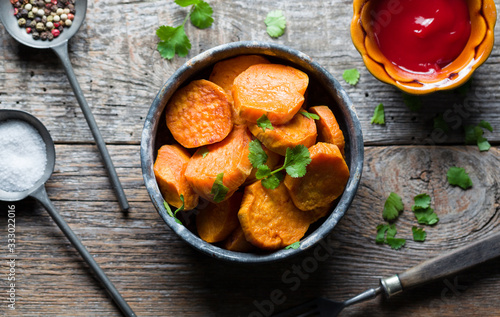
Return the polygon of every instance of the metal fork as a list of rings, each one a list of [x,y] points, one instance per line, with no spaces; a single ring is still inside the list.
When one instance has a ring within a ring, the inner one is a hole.
[[[372,299],[383,293],[388,298],[393,296],[405,290],[425,284],[434,281],[470,268],[476,265],[500,256],[500,232],[479,241],[474,242],[464,247],[454,250],[443,255],[423,262],[422,263],[399,274],[386,278],[380,279],[380,287],[370,289],[354,297],[343,302],[339,302],[322,298],[317,298],[303,304],[277,314],[273,317],[304,317],[308,316],[333,317],[337,316],[345,307],[368,300]]]

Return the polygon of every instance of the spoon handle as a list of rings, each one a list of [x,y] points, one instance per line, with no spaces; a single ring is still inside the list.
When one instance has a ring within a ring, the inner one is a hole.
[[[463,270],[468,269],[476,265],[500,256],[500,233],[497,233],[479,241],[473,242],[466,246],[450,252],[444,255],[426,261],[398,275],[402,285],[403,289],[412,288],[444,277],[450,275],[455,274]]]
[[[52,47],[53,50],[60,59],[63,65],[72,88],[76,97],[87,122],[92,133],[99,151],[103,160],[114,190],[117,196],[121,209],[125,211],[129,209],[129,205],[123,189],[110,156],[103,138],[97,125],[94,117],[88,104],[87,103],[83,93],[74,73],[69,57],[68,50],[68,41],[63,41],[59,45]]]
[[[111,298],[112,298],[124,315],[128,317],[135,317],[136,315],[122,296],[110,280],[85,247],[80,240],[57,211],[50,200],[47,194],[44,186],[41,186],[30,195],[39,201],[46,209],[52,218],[77,250],[89,266],[96,277],[106,289]]]
[[[481,240],[473,242],[465,246],[442,255],[423,262],[399,274],[380,280],[386,295],[389,297],[402,291],[422,285],[445,277],[473,267],[474,266],[500,256],[500,232]]]

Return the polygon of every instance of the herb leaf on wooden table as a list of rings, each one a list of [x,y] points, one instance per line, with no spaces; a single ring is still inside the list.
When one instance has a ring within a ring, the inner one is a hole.
[[[375,107],[373,116],[371,119],[371,124],[375,124],[384,125],[385,123],[385,114],[384,107],[382,103],[381,103]]]
[[[450,185],[454,185],[459,186],[463,189],[467,189],[473,186],[473,184],[468,174],[465,170],[464,168],[452,166],[448,169],[447,176],[448,182]]]
[[[282,36],[286,27],[286,19],[283,14],[284,13],[280,10],[274,10],[269,12],[265,20],[265,23],[267,27],[267,31],[268,35],[274,38],[276,38]]]
[[[360,76],[360,75],[359,71],[355,68],[351,69],[348,69],[344,71],[342,76],[345,81],[349,84],[353,86],[357,84],[359,80]]]
[[[180,26],[175,27],[163,25],[157,29],[156,34],[159,37],[160,41],[157,46],[157,49],[162,57],[169,60],[173,58],[176,54],[180,57],[186,57],[191,48],[191,44],[185,32],[185,24],[188,18],[190,18],[192,24],[201,29],[209,27],[212,25],[213,21],[212,15],[213,11],[209,4],[201,0],[176,0],[175,3],[182,7],[191,6],[190,11]]]

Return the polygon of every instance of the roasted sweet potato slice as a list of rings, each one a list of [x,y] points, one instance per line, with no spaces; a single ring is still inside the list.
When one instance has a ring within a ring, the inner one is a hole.
[[[307,167],[306,175],[300,178],[293,178],[288,175],[285,178],[284,183],[296,207],[302,210],[307,211],[328,205],[341,195],[346,185],[349,178],[349,171],[341,153],[337,146],[329,143],[320,142],[309,148],[311,161]]]
[[[263,187],[261,182],[255,182],[245,188],[243,199],[238,215],[239,219],[247,241],[260,248],[268,250],[274,250],[285,247],[301,239],[307,231],[311,220],[309,214],[295,207],[283,183],[275,189],[267,189]]]
[[[200,238],[209,243],[219,242],[227,238],[236,228],[240,226],[237,214],[242,200],[242,192],[235,192],[229,199],[217,204],[211,203],[204,209],[199,212],[196,217],[196,225],[198,234]]]
[[[308,118],[303,115],[299,112],[289,121],[282,125],[275,125],[272,130],[266,128],[265,131],[256,124],[248,124],[249,129],[254,136],[266,146],[270,150],[284,156],[288,147],[292,148],[300,144],[309,147],[316,143],[317,133],[315,120]]]
[[[301,107],[304,101],[304,94],[307,88],[309,81],[308,75],[299,70],[289,66],[277,64],[259,64],[251,66],[235,78],[232,89],[232,94],[235,106],[240,112],[240,116],[244,119],[250,122],[255,123],[262,115],[266,115],[271,122],[276,125],[283,124],[291,120]]]
[[[238,226],[229,236],[222,244],[222,247],[227,250],[239,252],[249,252],[257,248],[254,246],[246,240],[244,233],[240,225],[238,225]]]
[[[234,124],[243,124],[246,122],[239,115],[239,110],[234,107],[232,95],[232,87],[235,78],[249,67],[253,65],[270,63],[265,57],[258,55],[243,55],[221,61],[215,64],[213,69],[210,75],[209,80],[223,88],[227,94],[232,105],[233,118]]]
[[[190,159],[190,155],[185,149],[178,145],[163,145],[159,150],[154,166],[154,172],[161,192],[166,202],[175,207],[179,208],[183,205],[180,196],[182,194],[184,198],[184,209],[189,210],[195,208],[198,204],[198,194],[196,194],[187,181],[184,175],[186,167]]]
[[[227,95],[223,89],[217,85],[209,81],[201,79],[193,81],[186,86],[176,91],[167,104],[166,117],[167,126],[176,141],[186,148],[194,148],[218,142],[224,139],[230,132],[233,126],[231,115],[231,106]]]
[[[344,136],[334,115],[330,108],[326,106],[317,106],[309,108],[309,112],[316,114],[321,118],[316,121],[318,132],[318,142],[325,142],[337,145],[343,156],[344,152],[345,143]]]
[[[223,141],[210,145],[201,148],[196,151],[187,165],[185,173],[186,178],[196,193],[208,200],[214,202],[214,195],[210,192],[218,174],[223,173],[223,183],[229,190],[226,196],[226,199],[230,197],[246,179],[250,174],[252,170],[252,166],[248,158],[249,150],[248,144],[253,138],[245,125],[236,125],[233,130]]]

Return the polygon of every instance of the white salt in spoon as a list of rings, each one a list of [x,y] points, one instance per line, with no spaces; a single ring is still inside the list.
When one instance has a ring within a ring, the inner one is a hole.
[[[16,110],[0,110],[0,127],[4,124],[15,124],[14,121],[21,121],[18,127],[26,129],[26,125],[21,123],[26,123],[35,129],[41,138],[41,142],[34,130],[31,134],[35,140],[27,140],[30,144],[43,143],[35,152],[40,152],[45,144],[46,163],[43,168],[43,163],[36,163],[37,160],[33,160],[35,165],[27,168],[27,173],[35,173],[39,172],[40,177],[38,180],[30,179],[31,175],[25,175],[27,182],[25,187],[18,181],[11,184],[0,184],[0,200],[5,201],[19,201],[29,196],[39,201],[46,209],[52,218],[88,264],[96,277],[106,289],[108,293],[125,316],[136,316],[127,303],[81,242],[52,204],[45,190],[45,183],[50,177],[53,171],[55,163],[55,150],[53,141],[49,133],[43,124],[36,118],[28,113]],[[24,177],[16,172],[12,177]],[[12,140],[21,144],[24,140]],[[40,153],[34,153],[34,156],[39,156]],[[30,136],[30,132],[24,134]],[[6,178],[6,174],[1,176]],[[3,173],[8,172],[4,170]]]

